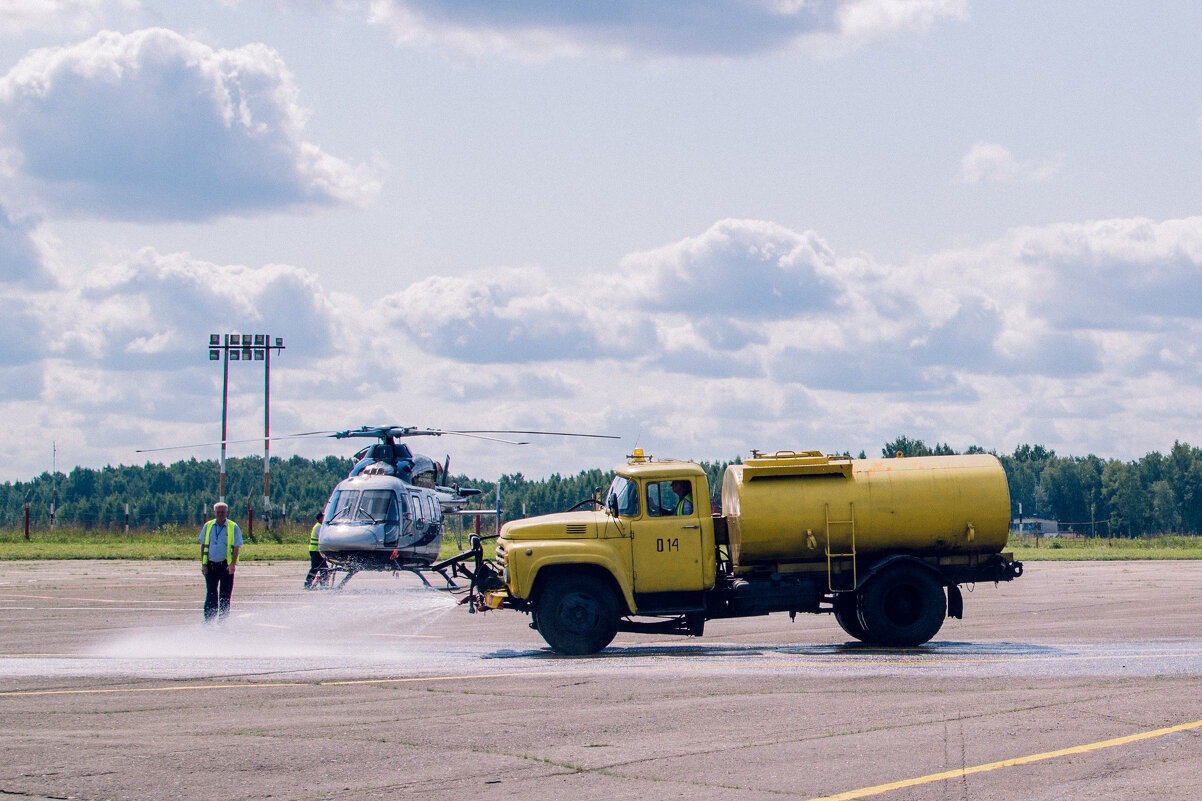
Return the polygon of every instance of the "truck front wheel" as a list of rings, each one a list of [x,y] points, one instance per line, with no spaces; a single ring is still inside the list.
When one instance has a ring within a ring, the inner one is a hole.
[[[860,608],[861,618],[870,641],[889,646],[917,646],[929,641],[940,629],[946,613],[946,597],[941,583],[928,571],[912,565],[901,564],[889,568],[869,580],[862,589],[863,596]]]
[[[605,648],[617,633],[619,617],[619,603],[613,588],[600,577],[586,573],[570,572],[550,576],[535,602],[534,619],[539,633],[556,652],[571,655],[581,655],[595,653]]]

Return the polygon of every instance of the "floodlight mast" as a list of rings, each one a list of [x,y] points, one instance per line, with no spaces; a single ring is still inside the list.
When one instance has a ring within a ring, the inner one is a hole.
[[[228,365],[230,360],[239,361],[264,361],[264,483],[263,497],[265,526],[270,527],[270,482],[269,477],[270,455],[270,359],[272,350],[279,352],[284,349],[283,339],[279,337],[274,338],[274,345],[270,334],[210,334],[208,358],[212,361],[223,360],[222,413],[222,431],[220,449],[218,502],[225,502],[226,474],[225,466],[226,458],[228,403]]]
[[[219,465],[219,483],[218,502],[225,503],[226,472],[225,467],[227,431],[228,389],[228,370],[230,339],[230,334],[224,334],[224,342],[221,334],[210,334],[209,349],[209,361],[215,361],[221,358],[223,365],[220,456]]]

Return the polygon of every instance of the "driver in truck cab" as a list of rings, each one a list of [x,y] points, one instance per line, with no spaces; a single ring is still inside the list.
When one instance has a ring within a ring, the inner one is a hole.
[[[678,501],[673,512],[673,516],[685,516],[692,515],[693,511],[693,501],[690,481],[682,480],[675,480],[671,482],[672,489],[678,499]]]

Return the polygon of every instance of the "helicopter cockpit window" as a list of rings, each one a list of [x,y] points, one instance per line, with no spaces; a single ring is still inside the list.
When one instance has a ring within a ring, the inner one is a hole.
[[[637,516],[639,511],[638,488],[636,483],[621,476],[615,476],[606,495],[605,508],[611,509],[616,501],[619,516],[631,517]]]
[[[325,516],[324,521],[328,525],[337,522],[348,522],[353,519],[355,510],[357,506],[360,493],[356,490],[336,491],[330,502],[328,512]]]
[[[358,519],[370,522],[377,522],[396,523],[399,519],[397,506],[394,493],[389,490],[364,490],[360,501]]]
[[[339,523],[398,523],[400,518],[395,496],[390,490],[369,490],[363,491],[348,490],[338,492],[329,505],[330,512],[325,518],[326,524]]]

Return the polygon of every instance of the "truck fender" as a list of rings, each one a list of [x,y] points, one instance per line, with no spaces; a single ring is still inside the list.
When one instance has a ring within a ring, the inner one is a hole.
[[[622,599],[623,615],[628,614],[636,608],[632,595],[628,593],[609,568],[599,563],[591,562],[573,562],[569,563],[553,563],[542,565],[537,569],[529,596],[531,602],[536,602],[539,595],[549,576],[562,572],[570,572],[585,573],[596,576],[610,584],[618,597]]]
[[[874,563],[859,574],[856,589],[860,590],[869,579],[891,566],[902,562],[916,566],[931,573],[940,584],[947,586],[948,582],[937,568],[922,560],[905,554],[894,554]]]

